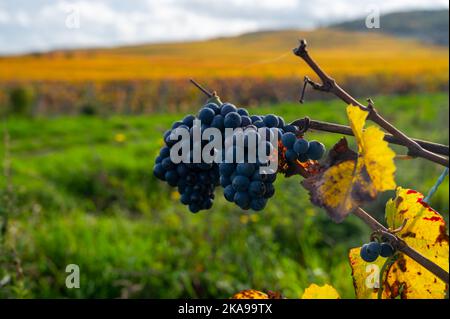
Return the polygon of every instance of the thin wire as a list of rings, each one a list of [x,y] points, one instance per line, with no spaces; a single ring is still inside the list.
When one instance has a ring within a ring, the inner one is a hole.
[[[429,203],[429,201],[434,194],[435,194],[439,187],[443,182],[449,173],[449,168],[445,168],[445,169],[441,175],[439,177],[436,182],[430,190],[427,195],[423,201],[427,203]]]

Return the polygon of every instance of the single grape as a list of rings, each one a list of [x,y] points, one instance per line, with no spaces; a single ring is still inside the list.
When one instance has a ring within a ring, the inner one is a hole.
[[[298,128],[296,126],[292,125],[287,125],[283,128],[286,133],[289,132],[294,134],[294,135],[298,133]]]
[[[314,160],[318,160],[322,158],[325,152],[325,146],[321,143],[317,141],[312,141],[309,143],[309,147],[307,153],[306,153],[310,159]]]
[[[228,113],[235,112],[237,112],[237,108],[232,104],[228,103],[224,103],[221,108],[220,114],[225,117]]]
[[[380,252],[380,256],[387,258],[387,257],[391,257],[394,253],[394,249],[391,244],[387,243],[381,243]]]
[[[235,128],[240,127],[242,122],[241,117],[237,112],[231,112],[227,113],[224,119],[224,124],[225,128]]]
[[[202,124],[205,124],[210,125],[213,120],[215,116],[215,112],[210,108],[204,107],[206,108],[201,109],[198,115],[198,117],[202,122]]]
[[[183,120],[183,124],[190,128],[191,126],[192,128],[193,122],[195,120],[195,116],[191,115],[187,115]]]
[[[203,107],[209,108],[214,111],[214,112],[216,115],[220,114],[220,108],[217,104],[213,103],[209,103]]]
[[[282,128],[281,129],[285,127],[285,122],[283,118],[279,116],[277,116],[278,120],[278,128]]]
[[[161,163],[162,167],[166,170],[170,170],[175,168],[175,165],[174,164],[168,156],[167,158],[163,159]]]
[[[238,108],[237,111],[238,114],[242,116],[247,116],[248,118],[249,114],[248,111],[244,108]]]
[[[232,202],[234,201],[234,196],[236,192],[233,187],[232,185],[229,185],[224,188],[224,196],[227,201]]]
[[[288,133],[283,134],[282,138],[282,142],[284,146],[288,149],[292,149],[294,144],[296,141],[296,135],[290,132],[286,132]]]
[[[294,162],[298,157],[298,155],[294,150],[290,149],[288,149],[285,153],[286,160],[290,162]]]
[[[245,176],[237,175],[232,180],[232,184],[234,189],[239,192],[243,192],[247,190],[250,183],[249,179]]]
[[[241,125],[242,127],[246,127],[252,124],[252,122],[250,118],[250,117],[243,115],[241,115]]]
[[[248,190],[251,197],[262,197],[264,194],[266,190],[265,184],[261,181],[255,180],[250,183],[249,188]]]
[[[174,170],[170,170],[165,173],[165,179],[169,185],[173,187],[177,186],[178,180],[178,175],[176,171]]]
[[[260,121],[253,122],[253,126],[254,124],[257,128],[261,128],[265,126],[264,122],[262,120],[258,120]]]
[[[279,123],[278,118],[276,115],[270,114],[266,116],[265,116],[263,120],[264,122],[269,128],[274,127],[278,127]]]
[[[263,210],[267,203],[267,199],[263,198],[255,198],[251,200],[250,204],[250,208],[256,211],[257,211]]]
[[[250,205],[250,201],[251,199],[248,193],[247,192],[243,192],[239,191],[235,193],[234,198],[234,202],[240,207],[244,209],[248,209]]]
[[[308,141],[302,138],[299,138],[295,143],[293,147],[293,149],[298,155],[307,153],[309,146],[309,145]]]
[[[155,165],[153,170],[154,176],[161,180],[165,181],[165,175],[166,171],[162,166],[162,164],[159,164],[159,163]]]
[[[274,195],[275,191],[275,189],[272,183],[268,182],[266,182],[265,185],[266,190],[264,194],[264,198],[269,199],[267,198],[271,198]]]

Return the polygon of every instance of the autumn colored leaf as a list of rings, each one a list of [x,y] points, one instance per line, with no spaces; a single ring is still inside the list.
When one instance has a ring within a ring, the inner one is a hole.
[[[331,285],[326,284],[322,286],[318,286],[317,284],[312,284],[307,288],[306,288],[301,298],[302,299],[340,299],[340,295],[339,294],[334,287],[330,286]]]
[[[396,234],[410,246],[448,272],[449,266],[449,241],[445,222],[440,214],[423,202],[423,195],[413,190],[398,187],[395,198],[388,201],[386,208],[386,218],[389,228],[395,229],[404,224],[403,228]],[[426,298],[445,298],[447,285],[411,258],[399,252],[392,264],[387,268],[383,277],[381,298],[388,298],[419,299]],[[349,256],[356,294],[357,298],[376,298],[378,294],[378,288],[370,285],[370,279],[376,279],[376,275],[370,274],[370,270],[375,272],[380,271],[386,259],[380,257],[373,263],[366,263],[359,256],[360,247],[350,250]]]
[[[363,260],[360,256],[360,251],[361,247],[350,249],[349,255],[349,259],[352,270],[353,283],[355,290],[355,294],[357,299],[376,299],[378,294],[379,286],[379,275],[386,258],[380,257],[373,263],[368,263]]]
[[[449,239],[447,233],[446,223],[440,214],[431,208],[428,204],[423,201],[424,197],[421,193],[408,189],[399,188],[397,190],[396,197],[388,202],[386,206],[386,219],[387,223],[390,228],[397,228],[406,221],[405,226],[397,235],[413,248],[448,272],[449,268]],[[400,285],[403,285],[402,298],[444,298],[446,291],[446,284],[416,262],[402,253],[399,259],[389,270],[387,278],[385,293],[387,297],[396,297],[399,293],[396,288]]]
[[[317,206],[325,208],[330,217],[336,222],[340,222],[344,220],[346,216],[363,203],[374,199],[376,195],[374,191],[369,177],[363,168],[360,173],[355,175],[357,160],[357,154],[348,147],[347,139],[343,138],[336,144],[330,152],[327,160],[318,174],[313,175],[303,180],[302,184],[310,193],[311,202]]]
[[[388,190],[395,189],[396,185],[394,178],[396,168],[394,162],[395,153],[389,148],[388,144],[384,139],[384,134],[377,126],[370,126],[365,130],[363,129],[369,112],[363,110],[356,106],[349,105],[347,108],[347,114],[354,134],[357,141],[359,157],[358,162],[358,167],[362,168],[364,166],[376,191],[381,192]]]

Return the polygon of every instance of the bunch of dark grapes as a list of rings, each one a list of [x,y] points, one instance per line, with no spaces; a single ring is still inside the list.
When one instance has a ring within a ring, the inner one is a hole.
[[[362,246],[360,251],[360,255],[363,260],[367,262],[374,262],[379,256],[387,258],[393,255],[395,251],[391,244],[384,242],[380,243],[376,241],[371,241],[371,242]]]
[[[243,160],[233,158],[233,162],[224,162],[219,165],[220,178],[220,182],[224,190],[224,196],[227,201],[235,203],[242,209],[246,210],[251,209],[255,211],[259,211],[265,208],[268,200],[274,195],[275,191],[273,184],[276,179],[276,173],[277,161],[275,164],[275,169],[271,169],[268,165],[268,161],[274,154],[277,150],[273,147],[274,132],[275,128],[268,128],[266,127],[258,129],[255,125],[250,125],[244,130],[236,133],[225,142],[225,150],[229,157],[236,156],[239,152],[243,156]]]
[[[239,137],[243,139],[243,149],[245,156],[252,152],[258,155],[258,150],[262,148],[267,156],[274,156],[279,151],[278,146],[282,145],[282,151],[289,162],[297,160],[302,162],[321,159],[325,151],[324,145],[316,141],[308,142],[302,138],[297,138],[299,129],[291,125],[286,125],[284,119],[278,116],[271,114],[264,116],[255,115],[250,116],[246,109],[237,107],[229,103],[220,104],[214,103],[207,103],[200,110],[196,116],[188,115],[181,121],[177,121],[164,135],[165,144],[155,162],[154,175],[159,179],[166,182],[173,187],[177,187],[180,194],[180,201],[189,207],[190,211],[195,212],[212,207],[215,187],[221,184],[224,189],[224,196],[228,201],[233,202],[243,209],[261,210],[266,206],[268,199],[272,197],[275,191],[273,184],[276,178],[276,170],[267,170],[266,163],[259,158],[254,162],[250,162],[247,157],[237,162],[235,157],[238,146],[236,142]],[[194,123],[196,119],[201,121],[200,133],[211,127],[221,130],[222,136],[222,150],[210,150],[221,157],[220,165],[215,161],[208,164],[202,160],[198,163],[193,163],[193,153],[201,153],[209,141],[201,141],[200,148],[194,149],[193,142]],[[189,161],[174,163],[170,156],[171,149],[181,138],[173,138],[184,129],[190,137]],[[225,131],[228,127],[242,133],[233,135],[231,140],[225,140]],[[225,161],[228,152],[235,161],[229,162]],[[257,144],[248,144],[249,138],[254,138]],[[276,133],[278,140],[274,140]]]
[[[296,127],[290,125],[285,128],[285,133],[281,136],[282,145],[286,148],[285,153],[285,157],[288,162],[292,162],[299,161],[304,163],[310,160],[318,161],[322,158],[326,151],[325,146],[321,143],[317,141],[312,141],[308,142],[303,136],[299,137],[296,135],[297,129]]]

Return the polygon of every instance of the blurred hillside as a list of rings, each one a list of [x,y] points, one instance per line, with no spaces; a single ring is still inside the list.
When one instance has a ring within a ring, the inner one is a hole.
[[[292,48],[296,46],[298,38],[306,38],[313,55],[329,74],[353,94],[364,98],[378,94],[448,91],[448,47],[430,44],[425,47],[420,40],[397,37],[380,33],[353,32],[334,29],[319,29],[311,31],[288,30],[255,32],[239,36],[192,42],[141,45],[113,48],[61,51],[18,56],[0,57],[0,104],[15,108],[17,90],[24,92],[29,105],[18,107],[32,114],[102,114],[119,113],[132,114],[162,112],[183,112],[201,102],[199,92],[186,80],[193,77],[226,98],[242,105],[254,105],[296,100],[305,75],[313,75],[310,69],[297,57],[292,54]],[[307,98],[313,99],[324,94],[310,93]],[[384,28],[391,20],[385,17],[382,22]],[[406,22],[397,21],[407,29]]]
[[[331,27],[349,31],[368,32],[379,32],[401,37],[413,38],[430,43],[449,46],[449,10],[423,10],[421,11],[416,11],[392,13],[381,16],[380,23],[381,29],[367,29],[365,26],[365,19],[359,19],[345,22],[333,25]]]

